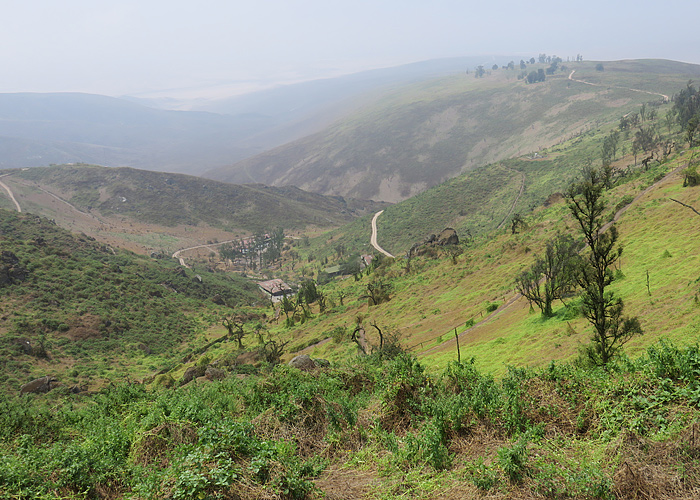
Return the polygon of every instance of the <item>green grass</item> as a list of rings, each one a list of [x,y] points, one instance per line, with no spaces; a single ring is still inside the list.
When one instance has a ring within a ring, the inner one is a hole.
[[[217,306],[212,299],[217,296],[231,307],[239,307],[263,301],[256,285],[240,277],[199,270],[200,282],[192,271],[183,269],[170,259],[158,260],[124,251],[115,252],[84,236],[73,236],[50,222],[32,215],[0,210],[0,241],[3,251],[16,257],[27,279],[18,278],[0,288],[3,317],[0,321],[0,344],[5,362],[0,373],[6,380],[0,382],[3,392],[18,390],[17,382],[23,383],[49,372],[61,378],[70,369],[77,370],[84,383],[96,383],[100,380],[146,375],[142,369],[131,370],[134,360],[146,359],[157,365],[171,365],[176,358],[182,355],[205,329],[232,310],[227,307]],[[34,349],[30,354],[20,349],[20,341],[29,341]],[[126,373],[116,368],[115,363],[126,361]],[[46,355],[39,349],[43,344]]]
[[[700,365],[698,345],[682,348],[662,342],[651,347],[636,360],[622,359],[608,370],[585,370],[572,365],[553,363],[539,370],[510,369],[500,381],[476,369],[472,361],[449,364],[444,370],[428,376],[425,366],[403,353],[381,361],[374,356],[310,373],[279,365],[269,373],[173,389],[150,389],[138,384],[116,384],[88,397],[56,390],[43,397],[11,397],[0,401],[0,495],[25,498],[61,498],[100,497],[108,490],[111,496],[149,498],[236,498],[312,499],[334,494],[379,499],[408,495],[422,500],[440,496],[524,499],[535,496],[583,498],[628,498],[660,490],[666,499],[687,498],[700,481],[696,458],[698,447],[693,438],[700,415],[700,391],[694,374]],[[649,474],[643,483],[629,481],[629,474]]]

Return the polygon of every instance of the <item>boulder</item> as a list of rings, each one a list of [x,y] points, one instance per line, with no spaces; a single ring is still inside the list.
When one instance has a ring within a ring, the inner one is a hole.
[[[21,386],[20,390],[20,394],[31,393],[46,393],[50,391],[55,385],[54,383],[58,381],[55,377],[46,376],[34,380],[28,383]]]
[[[315,369],[317,366],[315,362],[311,359],[309,355],[304,354],[294,357],[288,364],[288,365],[299,369],[303,371],[309,371]]]
[[[185,372],[181,384],[182,385],[189,383],[192,380],[205,375],[206,370],[205,367],[199,366],[190,366]]]
[[[441,246],[450,245],[455,245],[459,244],[459,240],[458,236],[456,232],[453,228],[446,228],[436,237],[435,244]]]
[[[0,286],[10,285],[19,283],[27,279],[28,275],[28,271],[20,265],[20,262],[16,255],[9,251],[2,251],[0,254]]]
[[[226,373],[224,370],[214,367],[210,365],[206,368],[205,372],[205,376],[209,381],[217,380],[221,380],[226,377]]]

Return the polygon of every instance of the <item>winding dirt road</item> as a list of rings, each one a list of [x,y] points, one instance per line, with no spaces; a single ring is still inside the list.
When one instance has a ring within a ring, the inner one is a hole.
[[[191,250],[203,248],[211,248],[219,246],[225,244],[232,243],[239,240],[237,239],[209,244],[204,244],[190,247],[181,249],[173,253],[172,258],[178,260],[181,266],[189,268],[185,261],[183,257],[181,257],[181,253]]]
[[[592,83],[584,81],[585,80],[574,79],[573,76],[576,70],[572,70],[568,77],[569,80],[579,83],[592,86],[599,87],[613,88],[620,89],[653,95],[660,96],[664,99],[664,102],[669,102],[670,99],[668,95],[660,93],[625,87],[618,86],[614,86],[599,84]]]
[[[0,187],[4,188],[15,205],[18,212],[22,212],[22,210],[12,191],[9,186],[4,183],[5,182],[0,181]],[[8,174],[4,174],[0,176],[1,179],[1,177],[5,177],[11,175],[9,172]]]
[[[372,220],[371,225],[372,229],[371,238],[371,244],[376,250],[390,258],[396,258],[392,254],[385,250],[380,246],[378,245],[377,240],[377,220],[380,215],[385,211],[383,209],[375,214]]]

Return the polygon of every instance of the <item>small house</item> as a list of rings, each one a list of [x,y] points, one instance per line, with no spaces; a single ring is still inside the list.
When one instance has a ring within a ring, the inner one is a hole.
[[[285,295],[288,296],[294,294],[293,289],[282,280],[280,279],[274,279],[257,283],[261,290],[274,302],[278,302],[282,300]]]

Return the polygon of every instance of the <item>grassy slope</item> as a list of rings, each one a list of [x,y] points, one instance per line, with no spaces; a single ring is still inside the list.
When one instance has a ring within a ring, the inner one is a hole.
[[[229,276],[198,270],[201,280],[196,279],[192,271],[186,271],[170,260],[157,260],[123,251],[115,252],[84,236],[73,236],[45,219],[32,215],[0,210],[0,246],[4,252],[12,252],[19,260],[19,265],[27,271],[27,279],[0,287],[0,348],[3,354],[0,368],[0,390],[15,393],[21,384],[44,375],[56,376],[66,385],[81,383],[93,388],[111,380],[129,378],[139,379],[165,367],[170,367],[187,352],[206,343],[210,326],[232,310],[211,301],[217,295],[231,306],[245,306],[262,300],[256,285],[236,275]],[[23,352],[20,345],[27,340],[33,348],[32,354]],[[49,356],[43,356],[39,348],[43,344]]]
[[[367,283],[377,277],[365,276],[358,282],[351,279],[330,284],[325,292],[337,303],[332,313],[317,316],[289,333],[298,345],[304,345],[305,340],[326,338],[338,325],[353,330],[357,315],[364,315],[368,336],[376,343],[374,329],[368,325],[374,320],[380,327],[401,332],[405,343],[432,367],[439,368],[457,356],[451,329],[458,327],[460,332],[471,318],[478,322],[487,316],[486,308],[489,303],[503,304],[514,296],[513,279],[542,249],[544,241],[562,231],[574,231],[573,223],[564,203],[560,201],[548,207],[539,207],[526,218],[528,229],[514,236],[506,228],[478,238],[453,263],[450,256],[414,259],[411,274],[405,275],[401,258],[381,273],[394,284],[392,301],[368,308],[365,300],[359,300]],[[700,188],[682,188],[682,174],[676,173],[631,205],[618,224],[624,250],[621,277],[612,288],[624,298],[629,314],[640,316],[646,334],[628,344],[629,353],[636,353],[662,337],[681,343],[698,341],[696,296],[700,291],[697,281],[700,257],[694,249],[695,214],[668,199],[673,198],[693,206],[700,205]],[[579,346],[589,341],[590,327],[574,312],[557,303],[557,317],[544,322],[538,314],[529,314],[527,302],[521,299],[460,338],[463,357],[475,356],[479,367],[493,373],[504,373],[506,365],[543,365],[552,360],[569,359],[576,355]],[[610,211],[626,195],[636,195],[663,175],[686,163],[689,153],[644,172],[637,170],[609,194]],[[339,360],[354,352],[354,345],[346,340],[344,344],[326,343],[314,350],[314,355]],[[646,271],[650,276],[651,297],[646,288]],[[341,292],[346,295],[343,306],[338,305]]]
[[[309,226],[333,226],[350,220],[365,207],[361,202],[318,196],[292,187],[274,188],[258,185],[232,185],[179,174],[171,174],[124,168],[109,168],[85,165],[45,167],[12,172],[13,177],[34,181],[46,189],[58,190],[67,201],[83,210],[93,210],[105,216],[120,215],[142,222],[167,226],[182,224],[195,226],[202,223],[231,230],[255,231],[278,226],[283,220],[288,229]]]
[[[454,227],[462,237],[468,233],[477,236],[493,230],[513,213],[527,213],[544,202],[552,193],[563,191],[576,175],[579,168],[591,161],[599,161],[601,148],[605,136],[617,127],[621,115],[639,111],[638,105],[626,98],[624,107],[616,99],[612,99],[616,104],[597,112],[598,120],[572,136],[565,134],[552,147],[538,151],[539,157],[533,160],[530,155],[503,160],[468,172],[395,205],[388,207],[378,221],[380,245],[395,254],[402,254],[413,244],[446,227]],[[679,88],[677,78],[670,78],[668,83],[663,74],[650,73],[641,78],[638,67],[656,68],[655,64],[619,63],[618,71],[606,69],[604,78],[598,71],[580,66],[574,77],[589,81],[609,81],[613,84],[622,83],[630,76],[622,70],[630,66],[640,78],[635,84],[635,88],[655,88],[670,95]],[[368,231],[370,217],[363,217],[333,233],[334,240],[355,251],[366,251],[362,235]],[[575,106],[589,105],[589,100],[597,101],[602,95],[590,93],[582,102],[572,101],[570,107],[556,110],[562,120],[593,114],[593,110],[583,110]],[[654,122],[645,124],[656,126],[663,137],[669,136],[664,117],[671,107],[670,103],[654,106],[658,116]],[[629,156],[634,130],[630,135],[622,134],[618,156],[628,155],[625,165],[633,161]],[[655,96],[619,90],[643,101],[656,101]],[[590,87],[596,92],[609,93],[619,92],[614,89]],[[328,255],[322,248],[315,248],[316,255]],[[667,70],[668,66],[660,65],[659,71]],[[519,196],[522,181],[525,191]],[[572,86],[586,87],[573,81]],[[556,94],[550,87],[549,92]]]
[[[405,199],[460,173],[485,164],[549,147],[586,130],[615,122],[624,114],[644,103],[661,97],[616,87],[628,87],[670,95],[699,72],[695,65],[650,60],[608,63],[604,72],[594,71],[595,63],[569,63],[567,72],[559,72],[540,84],[527,85],[516,79],[517,71],[499,70],[480,80],[467,74],[397,89],[379,99],[373,106],[331,127],[326,131],[245,161],[232,168],[248,169],[264,182],[278,185],[293,184],[312,191],[394,201]],[[567,80],[571,69],[576,69],[575,78],[602,85],[598,87]],[[226,179],[222,170],[218,178]]]

